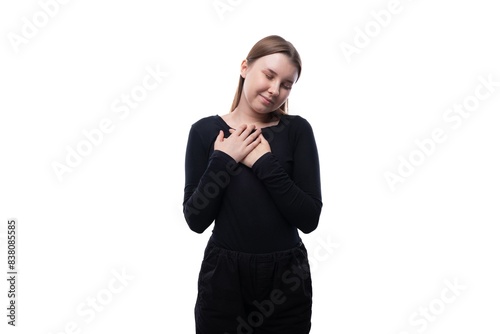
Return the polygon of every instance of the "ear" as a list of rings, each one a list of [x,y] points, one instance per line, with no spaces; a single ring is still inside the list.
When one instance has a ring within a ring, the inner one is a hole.
[[[248,63],[246,59],[244,59],[241,64],[240,71],[240,73],[241,77],[245,78],[246,76],[246,74],[248,70]]]

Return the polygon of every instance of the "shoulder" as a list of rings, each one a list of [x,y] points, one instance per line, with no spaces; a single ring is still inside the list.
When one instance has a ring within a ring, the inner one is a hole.
[[[306,142],[308,147],[315,142],[315,136],[311,125],[307,119],[298,115],[283,115],[281,120],[283,128],[287,134],[291,145],[295,147],[302,146]]]
[[[290,131],[295,132],[301,132],[305,131],[308,132],[312,131],[312,127],[308,120],[298,115],[290,115],[286,114],[281,116],[280,124],[283,126],[289,127]]]
[[[211,144],[215,139],[221,127],[219,124],[218,116],[216,115],[202,118],[195,122],[191,124],[188,137],[188,145],[191,150],[194,147],[202,147],[208,150]]]
[[[211,115],[213,116],[208,116],[200,119],[194,123],[192,124],[192,128],[199,129],[201,129],[209,127],[213,127],[217,125],[219,121],[219,116],[215,115]]]
[[[191,125],[191,132],[195,132],[199,134],[203,138],[210,138],[218,134],[219,130],[223,129],[223,122],[221,125],[221,118],[217,115],[211,115],[213,116],[208,116],[200,119]]]

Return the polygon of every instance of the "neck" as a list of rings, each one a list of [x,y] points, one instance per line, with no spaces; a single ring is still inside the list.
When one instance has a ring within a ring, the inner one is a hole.
[[[275,120],[274,113],[267,113],[261,114],[251,111],[246,111],[238,106],[231,114],[232,119],[239,124],[264,124],[269,123]]]

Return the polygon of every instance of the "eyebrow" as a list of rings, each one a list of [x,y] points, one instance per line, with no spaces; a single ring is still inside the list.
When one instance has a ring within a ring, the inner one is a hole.
[[[265,69],[275,75],[278,75],[277,72],[276,72],[270,68],[267,68]],[[292,84],[295,83],[291,80],[287,79],[283,80],[286,81]]]

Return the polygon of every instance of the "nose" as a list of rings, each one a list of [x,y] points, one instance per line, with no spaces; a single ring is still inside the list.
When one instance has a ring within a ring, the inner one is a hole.
[[[268,89],[268,92],[272,95],[278,96],[279,95],[279,91],[280,83],[276,81],[275,81],[271,83]]]

